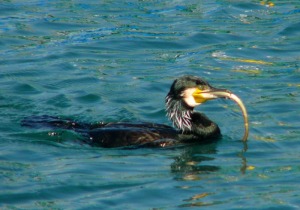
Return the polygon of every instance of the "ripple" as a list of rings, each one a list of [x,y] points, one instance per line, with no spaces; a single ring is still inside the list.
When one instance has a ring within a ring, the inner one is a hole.
[[[64,94],[60,94],[58,95],[57,95],[48,99],[46,103],[52,105],[56,106],[57,107],[65,108],[73,106],[71,104],[71,100]]]
[[[36,89],[36,88],[29,84],[22,84],[18,83],[20,84],[15,84],[14,87],[14,91],[19,94],[25,95],[29,94],[27,95],[38,94],[42,92]]]
[[[81,96],[76,98],[77,101],[83,103],[92,103],[99,102],[101,99],[101,97],[97,95],[93,94],[86,94],[88,95]]]

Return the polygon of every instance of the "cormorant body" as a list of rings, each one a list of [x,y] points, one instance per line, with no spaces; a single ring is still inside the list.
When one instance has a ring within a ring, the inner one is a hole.
[[[193,76],[182,76],[174,81],[166,98],[166,110],[168,118],[172,121],[175,128],[163,124],[145,123],[129,123],[125,122],[109,123],[97,123],[93,124],[77,122],[72,120],[49,116],[45,115],[41,116],[33,116],[25,118],[21,123],[24,126],[36,128],[64,129],[73,130],[81,134],[86,138],[83,140],[93,146],[108,147],[144,146],[155,147],[163,147],[182,143],[201,142],[213,139],[217,139],[220,134],[220,130],[217,124],[213,122],[202,113],[194,111],[194,108],[208,100],[218,98],[215,93],[224,92],[228,94],[229,90],[223,90],[214,88],[205,81],[199,77]]]

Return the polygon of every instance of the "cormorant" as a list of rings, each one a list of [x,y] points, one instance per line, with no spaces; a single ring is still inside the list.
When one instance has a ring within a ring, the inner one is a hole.
[[[221,135],[219,126],[202,113],[194,111],[194,108],[208,100],[220,98],[229,98],[235,101],[240,107],[243,113],[245,125],[245,133],[243,139],[246,142],[248,135],[248,119],[246,110],[241,100],[235,95],[228,90],[224,89],[218,89],[213,87],[207,82],[201,78],[196,76],[182,76],[174,81],[166,98],[165,102],[167,115],[177,129],[167,125],[148,123],[130,123],[126,122],[108,123],[98,123],[94,124],[82,123],[66,119],[62,119],[58,117],[53,117],[45,115],[36,117],[28,117],[23,120],[21,124],[25,126],[37,128],[46,127],[73,130],[80,133],[87,139],[84,141],[94,146],[107,147],[145,146],[153,146],[162,147],[189,142],[201,142],[217,138]]]

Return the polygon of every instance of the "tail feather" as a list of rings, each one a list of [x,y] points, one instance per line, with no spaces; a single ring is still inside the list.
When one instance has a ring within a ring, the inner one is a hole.
[[[24,118],[21,122],[21,125],[25,127],[36,128],[56,128],[63,129],[80,131],[81,130],[85,130],[90,128],[90,125],[85,123],[78,123],[72,120],[64,119],[58,118],[60,117],[55,117],[47,115],[43,115],[39,116],[32,116]]]

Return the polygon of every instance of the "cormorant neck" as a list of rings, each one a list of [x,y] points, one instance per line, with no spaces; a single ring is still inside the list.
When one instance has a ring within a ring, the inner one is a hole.
[[[182,100],[178,99],[177,100],[172,97],[171,95],[167,95],[166,98],[166,110],[168,118],[172,121],[174,126],[175,126],[179,129],[184,132],[187,131],[191,131],[192,129],[192,121],[193,107],[190,107],[185,104]]]
[[[166,100],[166,106],[167,116],[179,130],[181,130],[183,134],[192,134],[198,137],[203,138],[207,138],[215,136],[220,135],[220,130],[217,124],[212,121],[203,114],[198,112],[194,112],[194,108],[189,106],[185,104],[183,100],[174,98],[173,99],[172,95],[167,95]]]

